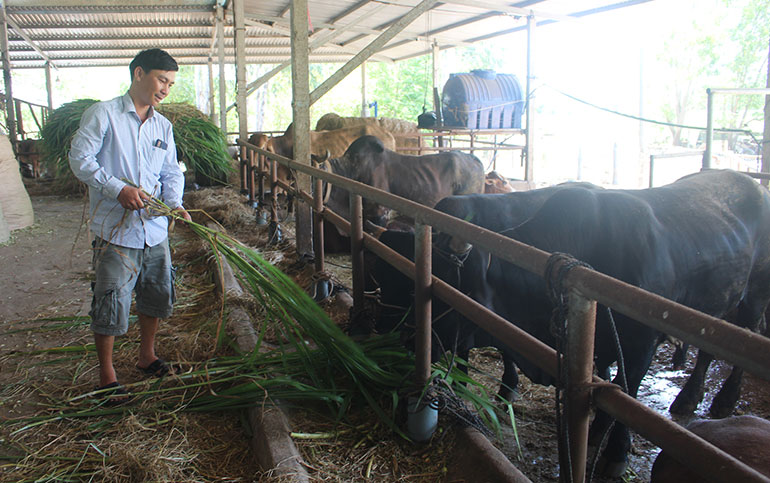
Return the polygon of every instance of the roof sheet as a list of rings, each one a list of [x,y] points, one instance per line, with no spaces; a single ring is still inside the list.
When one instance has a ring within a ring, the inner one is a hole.
[[[39,68],[45,65],[43,54],[57,67],[125,65],[139,50],[156,46],[168,50],[180,64],[201,64],[217,58],[215,13],[217,0],[5,0],[9,29],[9,53],[12,68]],[[435,42],[442,50],[525,29],[527,12],[533,12],[541,25],[647,2],[652,0],[534,0],[511,2],[496,0],[444,0],[422,15],[382,48],[372,60],[397,61],[428,53]],[[311,62],[345,62],[416,5],[420,0],[309,0]],[[248,63],[281,63],[290,60],[289,0],[244,0],[246,19],[246,58]],[[233,63],[233,15],[226,9],[225,29],[226,62]]]

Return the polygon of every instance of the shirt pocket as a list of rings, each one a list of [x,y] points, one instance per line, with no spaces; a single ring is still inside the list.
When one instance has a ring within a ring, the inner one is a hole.
[[[150,169],[152,173],[155,177],[159,176],[163,166],[167,152],[168,151],[153,145],[149,147],[147,159]]]

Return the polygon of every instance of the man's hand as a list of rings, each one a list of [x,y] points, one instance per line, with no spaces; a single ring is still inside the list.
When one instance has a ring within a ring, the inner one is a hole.
[[[127,185],[122,189],[117,198],[122,207],[128,210],[138,210],[144,208],[144,200],[148,200],[151,198],[140,189]]]
[[[172,210],[173,213],[177,214],[187,221],[192,221],[190,214],[183,208],[179,207]]]

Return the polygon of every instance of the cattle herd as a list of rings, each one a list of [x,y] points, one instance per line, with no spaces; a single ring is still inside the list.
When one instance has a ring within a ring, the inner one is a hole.
[[[709,170],[688,176],[664,187],[636,190],[605,189],[588,183],[573,183],[514,193],[504,178],[494,174],[485,179],[483,165],[472,155],[451,151],[419,156],[396,153],[393,136],[376,125],[363,125],[313,133],[310,152],[328,171],[380,188],[545,251],[567,253],[604,274],[753,331],[763,330],[770,294],[770,192],[748,176],[733,171]],[[550,323],[554,308],[544,280],[461,239],[444,233],[435,233],[432,257],[433,274],[551,347],[557,345]],[[609,380],[611,366],[622,356],[628,393],[634,398],[664,335],[620,313],[598,310],[594,358],[597,375]],[[509,400],[516,398],[517,367],[533,382],[546,385],[555,384],[553,378],[440,301],[433,299],[433,357],[438,359],[445,348],[453,350],[466,360],[471,347],[497,346],[503,354],[504,373],[499,395]],[[409,345],[414,289],[412,281],[380,259],[372,265],[368,280],[376,282],[380,306],[376,332],[399,330]],[[378,232],[380,242],[413,260],[415,238],[403,222],[398,229],[386,229],[393,215],[381,206],[365,202],[364,216],[371,224],[383,227]],[[630,448],[629,428],[617,423],[611,429],[602,457],[605,475],[618,476],[624,472]],[[694,371],[670,409],[672,413],[692,412],[703,397],[704,376],[713,357],[700,351]],[[731,415],[739,397],[742,369],[736,366],[711,404],[711,415],[721,418]],[[293,134],[290,128],[283,136],[258,141],[268,150],[292,158]],[[327,208],[348,218],[348,192],[332,186],[327,196]],[[599,410],[591,427],[591,439],[600,438],[612,421]],[[748,426],[770,438],[769,422]],[[327,245],[327,251],[349,249],[344,241]],[[614,320],[620,347],[617,351],[609,319]],[[345,236],[330,226],[326,240]],[[612,382],[620,383],[620,370]],[[735,432],[748,423],[740,421]],[[289,182],[289,171],[281,175]]]

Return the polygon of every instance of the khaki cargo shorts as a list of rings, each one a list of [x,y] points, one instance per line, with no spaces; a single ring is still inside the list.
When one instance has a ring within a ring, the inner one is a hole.
[[[90,314],[92,322],[90,327],[96,334],[116,336],[127,333],[132,292],[136,293],[136,312],[152,317],[167,318],[172,314],[175,292],[173,283],[175,270],[171,263],[168,239],[155,246],[136,249],[117,246],[97,237],[93,243],[93,264],[96,276],[95,281],[92,285],[93,297]]]

